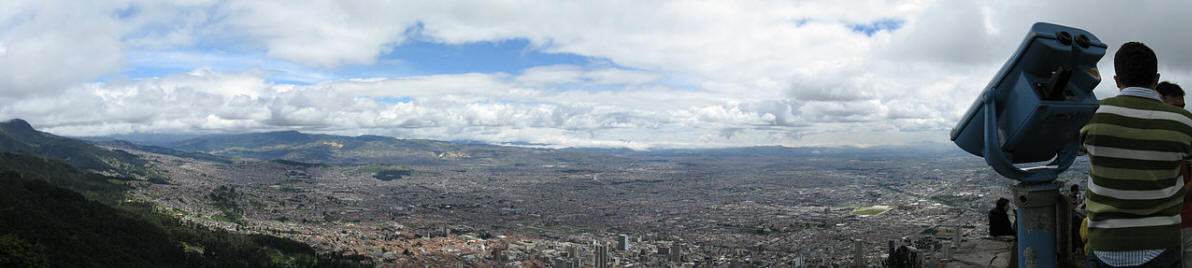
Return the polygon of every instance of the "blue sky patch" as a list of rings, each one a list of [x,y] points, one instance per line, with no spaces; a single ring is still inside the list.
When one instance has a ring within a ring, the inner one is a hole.
[[[267,72],[266,78],[269,82],[306,85],[331,80],[349,78],[383,78],[447,74],[476,73],[495,73],[500,72],[516,74],[533,67],[562,64],[579,65],[598,63],[606,60],[565,53],[544,53],[535,48],[527,39],[513,39],[495,42],[479,42],[459,44],[446,44],[412,40],[396,47],[389,53],[382,55],[372,64],[353,64],[330,69],[306,66],[289,61],[266,56],[264,51],[246,51],[224,50],[228,47],[217,42],[198,44],[190,49],[161,51],[147,50],[136,50],[128,52],[125,68],[119,72],[100,77],[97,81],[106,81],[118,78],[143,79],[188,72],[201,68],[210,68],[217,71],[236,72],[257,69]]]
[[[136,6],[130,5],[122,9],[118,9],[113,12],[113,16],[117,18],[122,20],[127,19],[138,14],[141,10]]]
[[[378,102],[391,104],[404,103],[409,103],[413,101],[413,98],[408,96],[396,97],[387,96],[383,97],[376,97],[372,98],[373,100]]]
[[[592,60],[588,57],[573,54],[561,53],[544,53],[533,48],[527,39],[512,39],[493,42],[478,42],[459,44],[446,44],[412,40],[394,48],[392,52],[380,57],[380,60],[399,60],[413,69],[420,71],[426,74],[492,73],[499,72],[516,73],[528,68],[539,66],[563,64],[582,65]]]
[[[799,18],[801,19],[794,20],[794,25],[795,23],[796,27],[800,27],[804,26],[811,21],[810,20],[809,18]]]
[[[847,26],[854,32],[864,34],[867,36],[871,36],[880,31],[886,31],[891,32],[901,28],[905,21],[901,19],[891,18],[883,18],[867,24],[851,24]]]

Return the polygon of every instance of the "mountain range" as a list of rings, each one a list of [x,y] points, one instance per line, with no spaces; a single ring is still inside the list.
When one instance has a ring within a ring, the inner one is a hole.
[[[64,162],[79,169],[103,172],[113,172],[125,175],[146,175],[146,171],[142,168],[145,164],[144,160],[126,152],[118,150],[107,150],[99,148],[85,141],[53,135],[35,130],[28,122],[20,119],[14,119],[0,124],[0,152],[23,152]]]

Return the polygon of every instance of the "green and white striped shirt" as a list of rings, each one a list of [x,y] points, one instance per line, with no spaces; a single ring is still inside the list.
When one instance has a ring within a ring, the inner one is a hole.
[[[1092,250],[1107,253],[1112,252],[1167,249],[1180,247],[1180,212],[1184,195],[1183,184],[1179,172],[1180,161],[1192,157],[1192,113],[1161,102],[1154,90],[1142,88],[1126,88],[1120,95],[1101,100],[1099,108],[1090,120],[1080,131],[1082,142],[1081,150],[1090,157],[1091,173],[1087,189],[1088,239]]]

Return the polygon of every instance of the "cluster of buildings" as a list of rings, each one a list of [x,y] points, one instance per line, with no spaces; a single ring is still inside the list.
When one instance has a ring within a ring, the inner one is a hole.
[[[136,151],[170,177],[170,184],[146,184],[131,191],[134,198],[150,201],[185,220],[217,228],[274,235],[308,243],[321,250],[365,256],[381,264],[404,266],[502,265],[532,267],[689,267],[760,266],[881,265],[897,247],[908,246],[928,260],[939,259],[960,249],[958,241],[975,240],[987,233],[985,213],[997,198],[1009,196],[1008,182],[984,168],[979,159],[959,158],[865,161],[842,159],[685,159],[681,161],[645,161],[627,166],[580,166],[562,164],[520,168],[492,167],[407,167],[413,175],[393,181],[379,181],[353,167],[297,165],[268,161],[243,160],[229,165]],[[205,196],[221,184],[237,190],[241,222],[227,221]]]

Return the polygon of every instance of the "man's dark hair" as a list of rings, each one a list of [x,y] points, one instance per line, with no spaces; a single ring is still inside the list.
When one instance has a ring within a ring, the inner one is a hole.
[[[1000,198],[996,203],[996,208],[1000,208],[998,209],[1005,207],[1011,201],[1005,198]]]
[[[1185,95],[1185,93],[1179,85],[1165,81],[1163,81],[1156,86],[1156,90],[1163,96],[1168,97],[1181,97]]]
[[[1079,191],[1079,185],[1077,184],[1073,184],[1070,186],[1070,190],[1073,191]]]
[[[1154,52],[1148,47],[1142,43],[1138,42],[1129,42],[1122,45],[1115,54],[1114,63],[1114,67],[1118,80],[1123,86],[1130,87],[1144,87],[1149,86],[1154,82],[1157,71],[1157,58]]]

